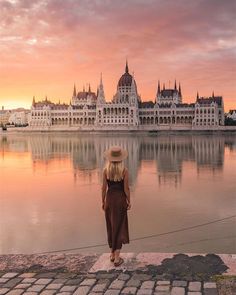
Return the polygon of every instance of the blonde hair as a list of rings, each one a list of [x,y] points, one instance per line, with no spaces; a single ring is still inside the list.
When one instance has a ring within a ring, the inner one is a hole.
[[[123,161],[117,162],[112,162],[108,161],[105,168],[106,172],[107,178],[108,179],[112,181],[119,181],[123,179],[124,166],[124,162]]]

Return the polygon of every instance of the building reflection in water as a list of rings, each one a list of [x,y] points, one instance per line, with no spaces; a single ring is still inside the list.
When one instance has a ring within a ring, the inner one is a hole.
[[[30,135],[2,136],[0,143],[1,156],[4,156],[4,151],[21,152],[30,152],[32,159],[34,169],[37,169],[37,164],[49,165],[51,161],[55,160],[59,161],[64,159],[71,160],[73,169],[73,175],[76,182],[78,175],[91,181],[94,175],[98,175],[101,182],[102,170],[105,164],[105,160],[103,156],[104,151],[111,146],[118,145],[127,150],[129,155],[126,161],[126,165],[129,170],[130,181],[131,185],[135,185],[139,168],[144,161],[155,161],[157,177],[159,184],[169,184],[178,185],[181,181],[184,162],[194,162],[198,172],[207,169],[213,172],[220,171],[224,163],[224,158],[225,146],[229,146],[231,150],[236,149],[235,142],[229,136],[215,135],[168,135],[148,136],[129,134],[131,135],[115,135],[58,134],[34,134]]]
[[[157,135],[125,134],[121,135],[101,134],[54,133],[14,134],[8,133],[0,136],[0,186],[2,190],[0,196],[0,254],[13,253],[28,253],[72,248],[105,243],[105,228],[103,212],[100,207],[101,198],[99,192],[102,180],[102,171],[105,164],[104,151],[112,145],[119,145],[128,150],[129,155],[125,163],[129,169],[132,194],[131,194],[133,210],[129,211],[131,238],[141,237],[185,227],[187,224],[194,225],[233,215],[235,211],[235,197],[236,137],[232,135],[180,135],[163,134]],[[131,244],[127,251],[146,251],[161,252],[166,251],[168,245],[174,245],[169,251],[197,253],[214,252],[235,253],[235,239],[213,243],[187,244],[181,248],[175,247],[190,241],[205,241],[211,232],[211,239],[220,238],[225,235],[234,236],[235,220],[230,220],[221,224],[217,224],[195,231],[191,231],[155,239],[140,240]],[[106,248],[96,249],[90,251],[106,251]]]

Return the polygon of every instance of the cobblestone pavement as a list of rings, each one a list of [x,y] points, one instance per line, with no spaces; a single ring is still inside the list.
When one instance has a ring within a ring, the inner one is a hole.
[[[147,295],[151,294],[162,295],[236,295],[236,259],[235,255],[216,255],[212,254],[202,255],[194,255],[162,253],[121,253],[125,261],[121,267],[115,268],[109,259],[110,253],[104,253],[100,255],[94,254],[64,254],[42,255],[0,255],[0,294],[20,295],[22,294],[35,295],[37,294],[48,295],[60,294],[65,295],[96,295],[103,294],[107,295],[128,294]]]
[[[101,294],[110,295],[126,294],[149,295],[153,294],[160,295],[220,295],[218,286],[216,282],[176,280],[159,280],[158,275],[154,274],[118,271],[114,271],[110,272],[100,272],[83,274],[63,272],[2,272],[0,275],[0,294],[19,295],[23,294],[32,295],[40,294],[45,295],[51,295],[56,294],[67,295],[71,294],[78,295],[97,295]],[[224,295],[232,294],[234,293],[227,292],[227,294],[220,293]]]

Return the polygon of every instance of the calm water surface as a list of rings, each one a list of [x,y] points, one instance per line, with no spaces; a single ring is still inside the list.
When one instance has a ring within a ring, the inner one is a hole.
[[[126,164],[129,170],[131,193],[132,209],[129,213],[129,222],[131,243],[123,248],[125,252],[192,252],[236,253],[236,217],[181,231],[180,230],[236,215],[236,135],[168,135],[148,136],[131,134],[127,135],[87,135],[85,134],[57,134],[0,134],[0,254],[13,253],[38,253],[48,251],[78,248],[77,252],[107,252],[107,246],[95,246],[106,244],[106,233],[104,217],[101,207],[101,192],[102,169],[105,163],[102,153],[112,145],[119,145],[128,150],[129,154]],[[176,230],[178,232],[159,235]]]

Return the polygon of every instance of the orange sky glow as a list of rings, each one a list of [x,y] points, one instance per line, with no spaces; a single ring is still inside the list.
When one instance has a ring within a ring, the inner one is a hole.
[[[102,72],[103,76],[106,100],[110,101],[115,93],[118,81],[124,70],[126,57],[128,59],[130,72],[134,73],[139,93],[143,100],[154,100],[156,94],[158,79],[167,86],[173,87],[175,79],[182,84],[183,102],[195,102],[197,90],[201,96],[210,96],[214,90],[215,95],[222,95],[224,99],[225,111],[236,108],[236,85],[235,81],[236,73],[236,2],[232,0],[189,0],[168,0],[164,1],[156,0],[130,0],[124,1],[98,0],[0,0],[0,106],[7,108],[23,107],[30,108],[33,96],[38,100],[44,99],[46,95],[53,102],[59,101],[69,103],[75,82],[78,91],[91,84],[91,88],[95,92]]]

